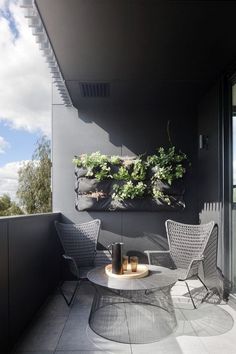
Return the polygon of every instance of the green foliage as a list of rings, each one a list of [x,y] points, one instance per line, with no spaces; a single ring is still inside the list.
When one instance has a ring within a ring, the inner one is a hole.
[[[120,157],[118,156],[111,156],[110,159],[110,163],[113,165],[118,165],[122,163],[120,162],[122,162]]]
[[[186,171],[184,165],[186,162],[187,158],[186,154],[180,151],[177,153],[174,146],[168,149],[159,148],[156,155],[148,156],[147,159],[147,165],[155,169],[156,171],[153,177],[154,180],[157,179],[167,182],[170,186],[174,180],[178,179],[183,177]]]
[[[120,186],[118,185],[114,185],[114,192],[112,196],[113,199],[119,201],[123,201],[127,199],[131,199],[138,198],[142,197],[144,194],[147,186],[142,182],[138,182],[137,184],[133,183],[135,182],[129,181],[124,184]]]
[[[138,160],[134,160],[133,170],[131,174],[132,179],[136,181],[142,181],[146,179],[146,173],[147,167],[145,163],[140,159],[136,159]]]
[[[171,205],[171,200],[169,196],[165,194],[156,187],[153,187],[152,189],[152,193],[153,197],[157,199],[161,199],[164,202],[169,205]]]
[[[111,168],[106,164],[108,163],[104,163],[98,170],[98,171],[94,173],[95,178],[99,180],[100,181],[108,178],[112,178],[112,176],[110,172],[111,172]]]
[[[119,163],[119,158],[116,156],[112,156],[110,159],[108,156],[104,155],[97,151],[97,152],[90,154],[82,154],[84,155],[77,156],[73,159],[73,163],[78,167],[81,167],[87,170],[86,175],[88,177],[94,177],[98,179],[100,181],[104,179],[111,178],[112,178],[111,172],[111,168],[109,165],[112,159],[114,165],[115,164]]]
[[[169,205],[171,205],[171,201],[170,197],[158,189],[155,184],[156,180],[160,180],[166,182],[171,186],[173,182],[177,179],[183,178],[183,177],[186,172],[185,166],[187,161],[187,157],[185,153],[181,152],[182,151],[176,152],[174,145],[168,149],[160,148],[157,150],[157,154],[147,157],[147,165],[152,168],[155,173],[151,179],[151,192],[154,197],[160,199]]]
[[[4,211],[10,208],[11,204],[11,200],[9,195],[7,194],[3,194],[0,198],[0,212]]]
[[[169,184],[172,185],[173,181],[177,179],[183,178],[186,171],[187,155],[179,151],[178,153],[173,145],[172,147],[165,149],[161,146],[157,151],[157,153],[146,158],[142,155],[135,159],[123,158],[116,156],[112,156],[110,157],[97,152],[90,154],[84,154],[74,159],[73,161],[77,167],[80,167],[86,170],[86,176],[95,178],[100,181],[106,179],[112,179],[125,182],[122,184],[114,184],[113,189],[112,198],[116,200],[123,201],[127,199],[132,199],[141,197],[145,194],[150,195],[154,198],[157,198],[170,205],[171,201],[170,197],[158,189],[155,181],[160,180]],[[147,172],[152,169],[153,175],[151,179],[151,184],[149,187],[144,183],[147,178]],[[118,171],[114,173],[112,166],[119,166]]]
[[[37,143],[36,148],[32,157],[32,160],[26,163],[18,172],[19,176],[19,184],[17,194],[21,205],[25,211],[29,214],[51,212],[51,166],[52,166],[50,158],[51,149],[50,148],[50,142],[45,138],[47,137],[42,137]]]
[[[20,215],[24,214],[20,207],[13,201],[11,201],[11,199],[9,195],[7,194],[2,194],[4,195],[0,196],[0,216],[9,216]]]
[[[118,171],[118,172],[113,175],[113,178],[116,180],[120,180],[129,181],[131,178],[130,174],[129,173],[129,172],[125,166],[121,166]]]

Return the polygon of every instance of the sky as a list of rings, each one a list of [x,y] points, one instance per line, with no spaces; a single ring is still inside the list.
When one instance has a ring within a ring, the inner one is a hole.
[[[26,161],[31,159],[37,140],[43,135],[51,138],[51,78],[49,70],[45,60],[39,48],[24,16],[24,12],[20,5],[19,0],[0,0],[0,196],[7,192],[13,200],[15,200],[18,180],[18,169]]]

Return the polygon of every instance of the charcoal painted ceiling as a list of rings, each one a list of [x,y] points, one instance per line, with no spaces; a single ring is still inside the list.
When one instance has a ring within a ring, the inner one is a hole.
[[[144,103],[155,103],[170,102],[174,104],[186,102],[197,102],[206,89],[236,60],[236,46],[235,23],[236,1],[185,1],[97,0],[36,0],[37,4],[60,66],[63,75],[75,106],[82,105],[91,102],[91,98],[81,95],[81,82],[101,82],[110,83],[110,96],[100,100],[109,100],[113,103],[127,103],[131,102]],[[98,96],[93,100],[99,100]]]

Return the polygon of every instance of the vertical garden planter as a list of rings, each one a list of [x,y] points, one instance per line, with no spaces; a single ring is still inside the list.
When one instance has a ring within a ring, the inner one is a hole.
[[[108,156],[102,155],[98,152],[88,155],[81,155],[81,157],[76,157],[74,161],[76,165],[75,170],[75,174],[76,210],[81,211],[87,210],[94,211],[154,211],[184,209],[185,207],[183,196],[185,191],[183,180],[185,169],[180,163],[186,159],[186,155],[180,152],[176,154],[174,146],[165,152],[163,148],[159,149],[159,155],[151,155],[144,159],[133,157]],[[171,165],[167,158],[174,160]]]

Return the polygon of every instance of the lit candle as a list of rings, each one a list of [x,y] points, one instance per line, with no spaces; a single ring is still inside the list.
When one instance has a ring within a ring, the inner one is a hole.
[[[128,256],[123,256],[123,264],[122,262],[123,271],[127,271],[128,261]]]
[[[132,272],[136,272],[137,270],[138,261],[138,257],[136,256],[131,256],[130,259],[131,268]]]

